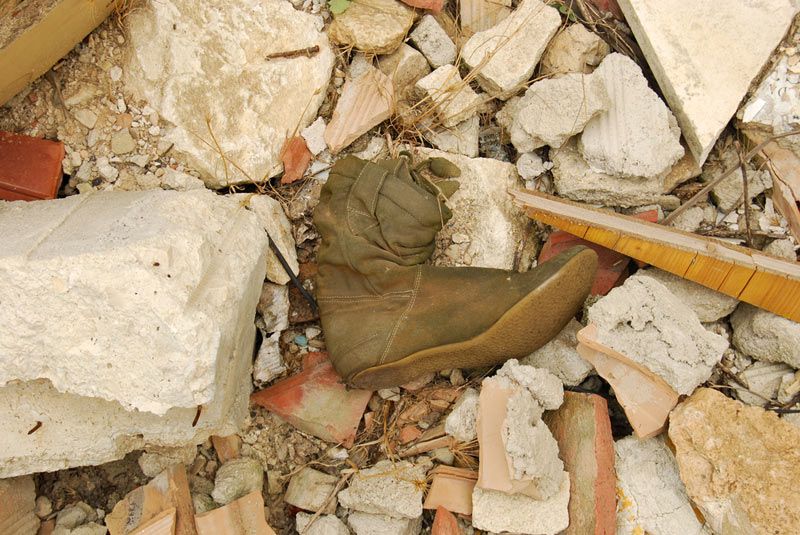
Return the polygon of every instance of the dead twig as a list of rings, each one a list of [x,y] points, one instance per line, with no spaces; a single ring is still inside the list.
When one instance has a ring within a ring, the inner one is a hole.
[[[293,58],[303,56],[312,57],[319,52],[320,48],[318,44],[313,46],[295,50],[280,52],[269,54],[266,57],[267,60],[282,58]]]
[[[327,508],[329,504],[352,476],[356,472],[352,472],[342,476],[339,480],[334,488],[323,504],[321,506],[314,514],[300,533],[300,535],[304,535],[314,523],[321,515],[323,511]]]
[[[746,242],[747,246],[753,248],[751,223],[750,218],[750,202],[746,164],[741,144],[737,141],[735,141],[735,145],[741,166],[743,179],[743,196],[746,236]]]

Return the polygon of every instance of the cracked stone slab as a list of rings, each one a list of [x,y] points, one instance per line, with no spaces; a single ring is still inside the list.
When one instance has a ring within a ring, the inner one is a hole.
[[[322,26],[322,19],[296,10],[284,0],[246,0],[242,2],[228,2],[224,0],[159,2],[151,0],[124,17],[131,45],[124,69],[127,87],[154,108],[171,126],[165,130],[164,137],[200,172],[206,185],[216,188],[274,177],[282,171],[280,152],[286,138],[308,125],[314,119],[325,96],[335,57]],[[314,55],[270,60],[268,54],[306,48],[318,45],[320,51]]]
[[[733,327],[733,345],[741,352],[756,359],[771,362],[783,362],[795,368],[800,368],[800,324],[759,308],[743,303],[737,309],[731,317],[731,323]]]
[[[339,503],[346,508],[375,515],[384,515],[396,518],[417,519],[422,515],[422,506],[423,490],[429,463],[413,464],[407,461],[393,462],[384,459],[372,467],[358,472],[353,476],[347,489],[342,490],[338,495]]]
[[[599,65],[603,58],[609,54],[611,49],[607,43],[596,34],[588,30],[581,23],[573,23],[556,35],[550,42],[541,59],[541,74],[546,75],[552,75],[557,76],[571,72],[589,74]]]
[[[645,270],[640,270],[637,275],[650,277],[658,281],[667,288],[670,292],[694,311],[701,322],[708,323],[716,321],[732,313],[740,302],[731,296],[713,290],[668,272],[653,268]]]

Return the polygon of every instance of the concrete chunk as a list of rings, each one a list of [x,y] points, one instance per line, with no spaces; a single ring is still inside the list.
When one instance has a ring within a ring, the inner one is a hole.
[[[0,338],[0,386],[13,381],[49,380],[57,391],[121,403],[122,407],[164,415],[169,409],[194,407],[211,402],[220,388],[217,376],[237,349],[244,326],[251,326],[265,268],[266,236],[254,217],[235,200],[201,190],[181,193],[154,190],[143,192],[112,192],[76,196],[61,200],[11,203],[0,206],[0,233],[5,237],[0,259],[0,322],[16,328]]]
[[[677,117],[683,133],[695,158],[702,165],[718,137],[733,115],[753,80],[759,73],[791,24],[796,10],[790,0],[756,0],[744,3],[736,0],[724,0],[694,5],[690,11],[681,0],[648,1],[644,0],[620,0],[619,4],[666,98]],[[698,21],[713,21],[713,24],[699,24]]]
[[[395,97],[398,102],[407,100],[412,96],[410,92],[417,81],[430,73],[431,69],[425,57],[418,51],[404,42],[396,51],[388,55],[381,56],[378,62],[378,69],[391,79],[393,85]]]
[[[452,65],[443,65],[416,82],[415,89],[417,97],[431,104],[435,110],[441,124],[446,127],[453,127],[475,115],[483,99],[465,82],[461,78],[458,69]]]
[[[610,46],[596,34],[588,30],[581,23],[573,23],[556,35],[549,43],[541,59],[541,74],[546,75],[552,75],[556,76],[572,72],[588,74],[592,72],[602,59],[610,53]]]
[[[476,439],[477,434],[476,423],[479,395],[478,391],[472,388],[467,388],[456,402],[451,412],[447,417],[445,421],[445,432],[462,442],[468,443]]]
[[[643,533],[657,533],[661,535],[704,535],[708,533],[695,515],[690,501],[680,477],[674,456],[661,438],[638,439],[634,437],[627,437],[615,443],[615,463],[617,478],[617,535],[637,535]]]
[[[424,15],[410,35],[410,40],[422,53],[434,69],[447,64],[452,64],[456,61],[457,51],[456,46],[444,30],[432,15]]]
[[[348,523],[356,535],[418,535],[421,529],[422,517],[412,519],[406,518],[396,518],[384,515],[366,513],[357,511],[350,513],[347,519]]]
[[[347,489],[342,490],[338,495],[339,503],[346,508],[376,515],[384,515],[397,518],[416,519],[422,515],[422,501],[424,484],[429,464],[413,464],[407,461],[393,462],[384,459],[371,468],[360,471],[354,475]]]
[[[468,37],[475,33],[491,28],[504,19],[511,13],[511,0],[461,0],[459,4],[460,23],[462,32]]]
[[[446,152],[463,155],[469,157],[474,158],[478,157],[479,151],[479,143],[480,121],[478,116],[474,116],[450,128],[444,127],[433,128],[427,127],[423,124],[418,125],[422,132],[422,136],[438,149]]]
[[[756,362],[738,374],[738,378],[746,386],[747,390],[741,389],[738,384],[731,384],[738,399],[747,404],[763,407],[768,401],[777,399],[779,390],[786,376],[794,377],[794,369],[783,363]]]
[[[242,457],[225,462],[216,472],[213,491],[211,495],[215,502],[224,505],[228,504],[252,492],[261,491],[264,479],[264,470],[258,460],[247,457]]]
[[[477,79],[482,88],[494,97],[505,100],[521,89],[531,76],[547,44],[554,35],[561,24],[561,18],[557,9],[538,0],[523,0],[511,14],[496,25],[484,31],[476,33],[462,47],[461,54],[466,64],[477,73]]]
[[[547,370],[561,380],[564,385],[577,386],[593,371],[593,367],[579,355],[576,349],[578,343],[576,334],[583,326],[573,318],[556,337],[535,352],[520,360],[521,364],[527,365]]]
[[[414,21],[414,10],[400,2],[396,0],[361,0],[357,2],[352,2],[344,12],[336,15],[329,29],[329,33],[332,40],[339,44],[351,46],[363,52],[373,54],[387,54],[396,50],[405,38]]]
[[[580,149],[583,156],[591,166],[605,173],[622,177],[664,177],[684,154],[684,150],[679,141],[681,133],[670,110],[648,86],[647,81],[638,65],[626,56],[618,53],[612,53],[604,59],[593,75],[604,81],[611,104],[607,112],[599,115],[587,124],[580,139]]]
[[[783,362],[795,368],[800,368],[800,324],[748,304],[741,304],[731,317],[731,323],[733,327],[733,345],[743,353],[756,359],[771,362]]]
[[[654,268],[638,271],[637,276],[651,277],[659,282],[664,286],[676,297],[694,311],[700,321],[704,323],[714,322],[732,313],[736,308],[739,302],[734,298],[670,273]]]
[[[570,498],[570,482],[568,477],[564,477],[559,491],[548,500],[537,500],[523,494],[507,494],[502,492],[482,489],[476,486],[473,493],[473,526],[479,529],[495,532],[507,532],[532,535],[555,535],[569,526],[568,505]]]
[[[332,514],[322,515],[315,520],[313,524],[306,530],[306,528],[309,524],[313,515],[308,513],[300,512],[296,515],[296,528],[298,533],[305,533],[305,535],[350,535],[350,531],[344,523],[337,516]]]
[[[588,312],[589,321],[597,327],[597,341],[621,353],[631,360],[643,366],[662,378],[679,394],[689,394],[710,376],[713,366],[719,362],[728,346],[727,340],[705,329],[694,312],[655,279],[644,276],[632,276],[620,287],[614,289],[590,308]]]
[[[337,477],[319,471],[306,466],[299,472],[292,476],[284,496],[284,502],[304,510],[315,512],[321,509],[328,502],[327,508],[322,512],[332,514],[336,511],[337,500],[335,496],[329,501],[328,500],[332,493],[337,482]]]

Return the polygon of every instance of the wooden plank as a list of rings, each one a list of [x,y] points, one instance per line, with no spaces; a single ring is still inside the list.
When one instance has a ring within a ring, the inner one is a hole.
[[[13,29],[9,32],[15,36],[0,49],[0,105],[5,103],[31,82],[49,70],[52,66],[104,20],[121,0],[60,0],[50,9],[40,9],[39,18],[25,28]],[[0,23],[9,24],[15,17],[5,17]],[[33,3],[52,4],[40,0]]]
[[[800,321],[800,264],[769,256],[760,252],[604,210],[600,210],[538,192],[526,191],[510,191],[516,201],[525,207],[529,216],[566,231],[575,230],[584,238],[641,261],[795,321]]]

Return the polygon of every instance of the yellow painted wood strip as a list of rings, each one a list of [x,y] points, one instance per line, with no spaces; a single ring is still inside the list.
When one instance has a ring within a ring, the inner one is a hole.
[[[733,265],[731,269],[722,284],[716,290],[731,296],[739,296],[755,273],[755,271],[752,267],[737,265]]]
[[[583,237],[588,229],[587,225],[571,221],[567,219],[552,215],[550,213],[546,212],[529,209],[529,217],[536,219],[546,224],[556,227],[579,237]]]
[[[622,235],[618,232],[611,230],[595,228],[589,227],[583,237],[586,240],[600,245],[613,250]]]
[[[689,269],[685,272],[684,277],[712,289],[718,289],[724,281],[734,265],[726,261],[721,259],[698,254]]]

